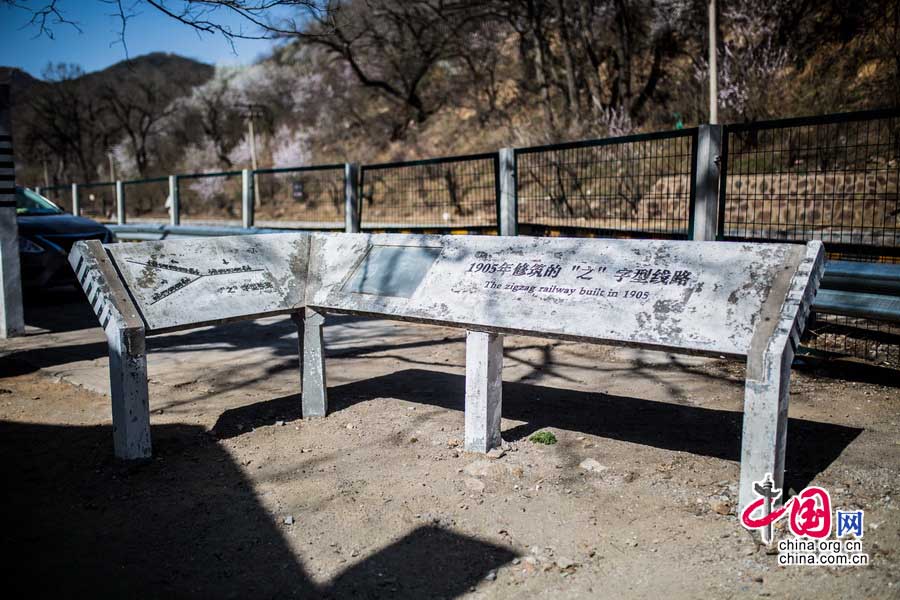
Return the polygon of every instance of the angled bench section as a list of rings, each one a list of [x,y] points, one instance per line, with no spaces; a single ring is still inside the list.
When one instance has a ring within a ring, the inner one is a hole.
[[[321,340],[315,321],[305,328],[303,311],[310,236],[303,234],[273,234],[106,245],[94,241],[80,242],[73,247],[69,260],[106,335],[109,347],[111,391],[115,455],[125,459],[145,458],[151,454],[145,337],[225,322],[247,320],[273,315],[290,314],[300,329],[301,354],[305,335]]]
[[[322,329],[327,312],[355,314],[467,329],[465,439],[468,450],[484,452],[500,443],[503,334],[509,333],[743,359],[747,361],[741,458],[741,508],[752,500],[752,484],[770,473],[780,488],[783,478],[790,366],[822,274],[823,250],[819,241],[803,245],[636,240],[316,233],[234,237],[103,246],[96,242],[78,243],[69,257],[109,339],[116,455],[126,459],[149,456],[150,444],[144,336],[210,324],[290,313],[300,327],[302,404],[303,417],[327,414],[327,394]]]
[[[468,450],[484,452],[500,443],[502,334],[509,333],[747,359],[741,459],[741,507],[752,499],[752,483],[771,473],[780,488],[783,478],[790,366],[822,273],[823,249],[819,241],[803,245],[548,238],[502,238],[482,236],[417,236],[346,234],[312,237],[306,305],[309,311],[370,315],[467,329],[465,444]]]

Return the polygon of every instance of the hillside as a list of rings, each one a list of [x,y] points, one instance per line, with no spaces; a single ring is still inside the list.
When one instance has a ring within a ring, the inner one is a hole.
[[[14,117],[13,130],[17,153],[18,178],[23,181],[44,181],[43,164],[45,156],[49,158],[48,178],[51,182],[75,179],[94,181],[106,174],[98,171],[101,164],[109,165],[106,156],[122,138],[141,137],[153,138],[161,131],[151,126],[165,117],[173,103],[210,79],[215,71],[213,66],[174,54],[160,52],[134,57],[98,71],[85,73],[76,65],[48,65],[44,79],[38,79],[15,67],[0,67],[0,81],[10,81]],[[153,161],[147,156],[147,165]]]
[[[455,4],[430,4],[424,0],[349,0],[295,32],[267,58],[248,67],[214,67],[171,54],[153,53],[87,75],[70,66],[56,67],[47,83],[13,70],[18,158],[22,180],[42,181],[45,161],[51,182],[92,181],[109,177],[112,162],[118,177],[142,177],[247,167],[250,159],[246,106],[253,105],[257,153],[261,167],[353,161],[389,161],[446,155],[696,125],[708,119],[705,3],[686,0],[639,0],[610,4],[561,0],[555,3],[485,0],[460,11]],[[752,0],[737,0],[722,5],[719,21],[719,121],[740,122],[900,105],[900,55],[896,51],[900,24],[900,0],[873,0],[859,10],[837,0],[814,3],[759,3]]]

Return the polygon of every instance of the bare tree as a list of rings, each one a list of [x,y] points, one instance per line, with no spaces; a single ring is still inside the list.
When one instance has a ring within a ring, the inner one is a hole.
[[[374,0],[351,2],[331,0],[324,10],[312,13],[316,24],[284,34],[311,45],[322,47],[348,66],[360,85],[373,91],[401,111],[395,120],[392,139],[401,138],[411,122],[422,124],[447,101],[446,95],[437,92],[436,73],[449,62],[456,61],[466,50],[465,45],[468,38],[478,32],[478,27],[486,13],[478,8],[481,4],[464,0]]]
[[[108,124],[106,107],[82,78],[83,72],[76,65],[58,64],[47,68],[42,76],[53,85],[43,86],[39,93],[35,94],[31,102],[28,129],[28,145],[42,145],[60,159],[61,166],[67,163],[73,165],[65,171],[83,181],[96,180],[98,168],[106,157],[105,152],[115,132]]]
[[[162,132],[161,127],[174,113],[173,98],[184,91],[180,86],[165,85],[159,78],[158,74],[150,72],[132,74],[127,82],[118,82],[114,85],[106,84],[100,92],[100,96],[115,130],[125,136],[139,175],[143,178],[148,175],[151,160],[150,146]]]

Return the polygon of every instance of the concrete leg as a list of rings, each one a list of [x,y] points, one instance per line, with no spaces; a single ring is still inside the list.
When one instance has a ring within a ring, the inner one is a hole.
[[[291,319],[297,328],[298,332],[298,355],[299,375],[301,391],[302,394],[304,357],[304,333],[305,329],[304,325],[305,315],[303,309],[299,312],[291,314]]]
[[[326,416],[328,408],[323,331],[325,316],[317,311],[307,308],[300,330],[300,350],[301,354],[302,414],[304,418]]]
[[[776,488],[780,489],[783,485],[788,414],[790,372],[794,353],[789,343],[780,356],[774,355],[758,359],[762,364],[762,379],[746,379],[742,439],[740,485],[740,510],[757,498],[753,491],[753,483],[762,480],[770,472]],[[748,361],[748,372],[753,369]],[[751,355],[749,361],[755,361]]]
[[[149,422],[149,401],[147,377],[146,357],[143,332],[130,331],[109,327],[107,333],[109,352],[109,360],[115,457],[126,460],[148,458],[151,454],[151,440]]]
[[[501,436],[503,339],[503,335],[473,331],[467,331],[466,346],[466,386],[465,409],[465,450],[473,452],[486,452],[502,443]]]

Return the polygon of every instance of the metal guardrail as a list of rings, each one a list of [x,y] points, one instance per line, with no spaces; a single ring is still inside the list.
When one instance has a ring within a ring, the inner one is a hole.
[[[895,297],[868,293],[841,291],[829,289],[821,289],[817,295],[813,307],[817,312],[863,318],[876,319],[900,324],[900,297]]]
[[[864,292],[900,296],[900,265],[838,261],[829,261],[827,269],[822,284],[827,289]]]
[[[289,231],[285,229],[263,228],[254,227],[250,228],[223,226],[170,225],[140,224],[128,224],[120,225],[112,224],[107,226],[116,236],[121,241],[145,241],[175,238],[218,237],[225,236],[282,233]]]

